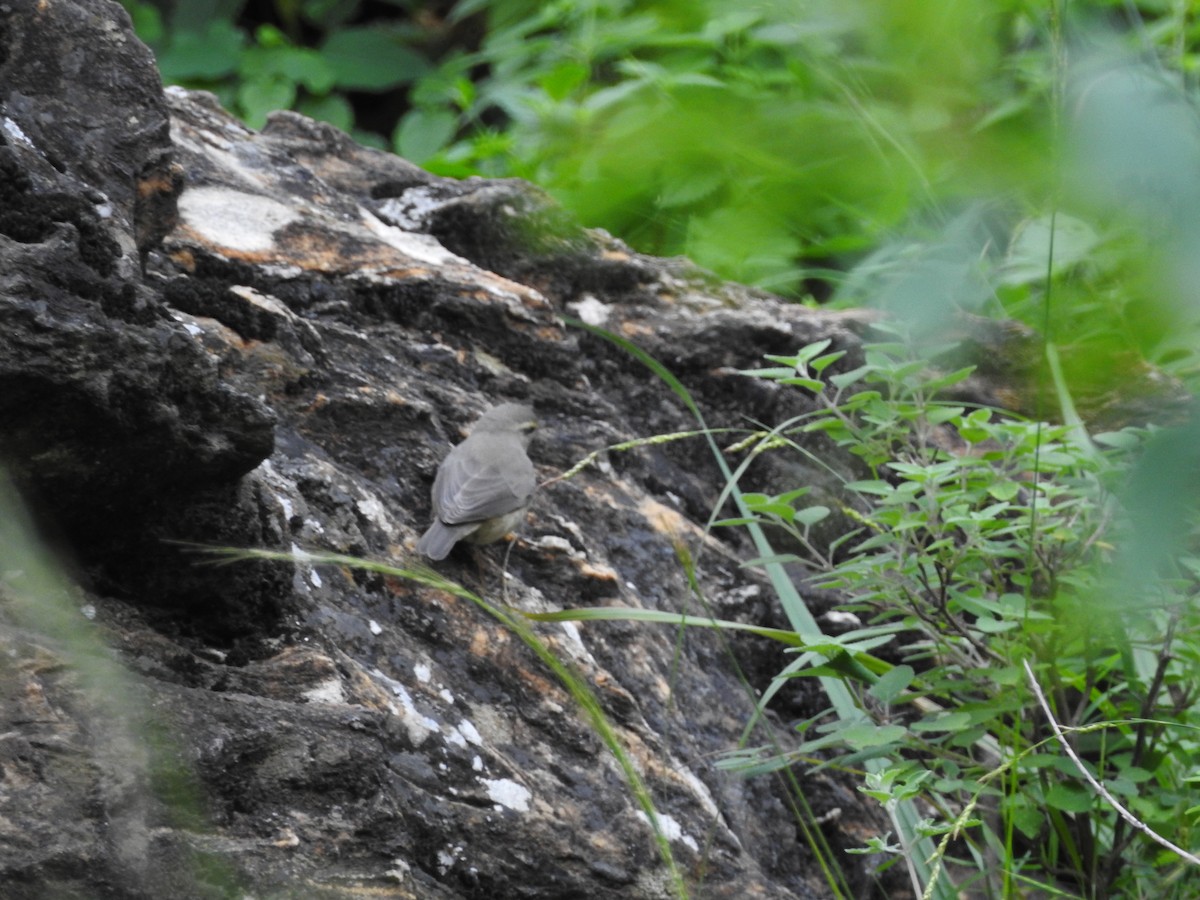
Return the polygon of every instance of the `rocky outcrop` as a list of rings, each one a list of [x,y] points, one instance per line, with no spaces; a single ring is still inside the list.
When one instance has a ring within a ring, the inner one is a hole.
[[[457,550],[439,570],[487,597],[529,611],[607,604],[695,612],[697,601],[675,546],[688,545],[705,597],[721,617],[780,625],[772,597],[739,563],[747,548],[704,532],[721,480],[706,442],[695,438],[614,455],[570,480],[549,482],[590,452],[620,441],[696,427],[679,400],[623,351],[569,322],[599,324],[657,356],[690,387],[712,426],[779,421],[806,409],[802,395],[732,374],[822,337],[853,353],[867,315],[813,311],[713,279],[684,261],[643,258],[607,235],[580,229],[534,187],[516,181],[443,180],[299,115],[278,113],[260,134],[235,121],[208,95],[161,89],[152,60],[115,2],[15,0],[0,12],[0,457],[60,562],[44,572],[10,503],[0,564],[0,876],[6,897],[664,897],[673,889],[650,828],[616,763],[561,684],[508,630],[459,597],[415,582],[304,560],[204,566],[193,545],[328,551],[406,564],[429,515],[429,488],[439,460],[481,410],[498,401],[531,402],[543,423],[530,454],[544,480],[513,552]],[[697,897],[818,897],[829,893],[797,829],[791,788],[780,779],[736,777],[714,766],[754,713],[753,692],[782,666],[774,648],[639,624],[539,626],[541,638],[589,682],[648,786],[684,880]],[[836,779],[797,772],[800,788],[835,849],[887,829],[874,808]],[[793,486],[814,474],[767,458],[752,472],[758,484]],[[778,698],[779,716],[812,716],[823,702],[799,688]],[[846,857],[846,872],[866,897],[870,859]]]
[[[483,408],[506,399],[533,403],[544,426],[530,452],[544,480],[611,442],[695,427],[686,410],[625,353],[565,322],[563,314],[606,326],[656,353],[688,382],[716,424],[777,418],[801,401],[728,373],[823,335],[852,347],[862,317],[814,313],[714,281],[684,262],[643,258],[605,235],[582,230],[523,182],[443,180],[298,115],[279,113],[260,134],[241,126],[206,95],[160,89],[152,60],[115,3],[10,3],[0,23],[0,454],[44,537],[60,552],[59,574],[39,573],[11,508],[0,585],[5,703],[0,709],[0,875],[7,896],[167,896],[660,897],[673,890],[651,830],[617,765],[563,687],[512,634],[464,600],[409,581],[302,561],[203,566],[192,544],[334,551],[404,564],[429,515],[429,487],[439,459]],[[826,892],[802,842],[782,783],[727,775],[712,765],[737,739],[754,706],[735,663],[756,680],[778,670],[772,648],[653,626],[540,626],[541,637],[591,684],[649,788],[685,882],[700,896],[819,897]],[[624,454],[539,492],[513,553],[456,551],[440,571],[488,597],[532,611],[603,603],[686,611],[696,603],[672,545],[691,544],[707,596],[723,616],[772,621],[771,599],[739,566],[737,548],[702,533],[720,481],[706,445],[695,439]],[[874,830],[873,811],[836,782],[811,777],[804,788],[833,841],[859,842],[838,829]]]

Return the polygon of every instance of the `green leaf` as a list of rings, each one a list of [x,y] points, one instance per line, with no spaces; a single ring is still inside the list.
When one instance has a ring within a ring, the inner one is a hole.
[[[804,526],[811,526],[825,519],[831,514],[831,510],[827,506],[816,505],[795,511],[793,520]]]
[[[890,495],[894,490],[890,484],[882,480],[872,480],[868,481],[853,481],[846,484],[846,488],[857,492],[882,496]]]
[[[1040,284],[1045,280],[1052,257],[1052,274],[1056,275],[1084,262],[1100,240],[1093,228],[1081,220],[1060,212],[1056,214],[1028,220],[1020,226],[1010,245],[1008,255],[1000,276],[1001,283],[1007,285]],[[1053,239],[1050,233],[1053,222]]]
[[[889,703],[912,683],[915,677],[915,673],[912,667],[907,665],[898,665],[885,674],[867,692],[883,703]]]
[[[586,83],[591,73],[590,67],[579,62],[568,60],[559,63],[548,72],[539,77],[538,84],[552,100],[561,101],[568,97],[575,89]]]
[[[278,110],[290,108],[296,96],[295,83],[279,77],[265,77],[246,82],[240,86],[237,93],[238,101],[246,121],[251,127],[260,128],[265,122],[268,114]]]
[[[737,370],[737,373],[745,376],[775,379],[791,377],[795,374],[795,367],[769,367],[767,368],[741,370]]]
[[[964,412],[964,408],[960,406],[943,406],[935,404],[930,406],[926,413],[926,418],[929,423],[934,425],[941,424],[961,416]]]
[[[988,616],[983,616],[975,620],[974,627],[985,634],[994,634],[1006,632],[1020,627],[1020,623],[1012,620],[1005,621],[1001,621]]]
[[[696,203],[713,194],[722,187],[725,179],[723,174],[718,168],[711,166],[701,169],[689,169],[666,173],[657,204],[664,209],[683,207]],[[788,375],[794,374],[794,369],[783,370]]]
[[[260,49],[273,50],[288,47],[289,43],[285,34],[276,26],[269,24],[261,24],[256,28],[254,33],[255,41]]]
[[[812,489],[809,485],[805,487],[797,488],[779,495],[777,499],[782,502],[791,504],[795,500],[810,493]]]
[[[795,515],[795,509],[787,504],[773,501],[752,507],[753,512],[768,516],[774,517],[786,522],[791,522]]]
[[[818,639],[813,638],[804,646],[798,648],[802,653],[801,662],[809,664],[808,668],[795,670],[789,674],[789,678],[809,674],[834,675],[839,678],[857,680],[869,685],[878,680],[872,669],[884,664],[856,650],[853,654],[842,649],[827,637]],[[876,644],[887,643],[890,638],[876,640]],[[872,642],[860,642],[865,645]]]
[[[941,714],[932,719],[923,719],[914,723],[911,727],[913,731],[922,732],[942,732],[957,731],[968,727],[971,723],[971,714],[964,712],[952,712],[954,713]]]
[[[135,32],[142,41],[153,46],[162,40],[165,32],[161,12],[155,7],[149,3],[124,0],[123,5],[131,17]]]
[[[399,36],[386,30],[372,27],[340,29],[334,32],[321,48],[321,54],[330,67],[335,83],[345,90],[382,91],[412,82],[429,72],[431,67],[426,59],[410,47],[405,45]]]
[[[971,444],[977,444],[986,440],[991,437],[991,432],[985,428],[974,425],[968,425],[964,424],[958,428],[959,434],[963,440]]]
[[[824,382],[815,379],[802,377],[792,377],[788,378],[779,379],[779,383],[789,385],[802,387],[816,393],[820,393],[824,387]]]
[[[1045,820],[1043,812],[1023,796],[1018,795],[1004,798],[1007,814],[1011,817],[1014,824],[1026,838],[1033,839],[1037,837]]]
[[[203,31],[176,31],[166,50],[159,55],[160,72],[165,83],[179,83],[191,81],[214,81],[232,75],[237,71],[243,47],[248,43],[247,35],[225,19],[217,19],[206,25]]]
[[[349,132],[354,126],[354,112],[348,101],[342,96],[335,93],[320,97],[309,96],[301,100],[297,107],[298,111],[312,118],[327,122],[343,130]]]
[[[921,389],[927,393],[932,394],[965,380],[975,371],[975,366],[970,366],[930,379],[922,380]]]
[[[903,738],[907,733],[907,729],[899,725],[892,725],[878,726],[866,723],[850,725],[837,731],[837,735],[846,743],[857,749],[882,746],[895,743]]]
[[[747,525],[759,521],[752,517],[733,518],[723,519],[713,522],[713,527],[730,527]]]
[[[1123,777],[1135,783],[1142,783],[1150,780],[1154,778],[1154,773],[1140,767],[1132,766],[1127,766],[1121,769],[1121,773]],[[1190,781],[1193,779],[1186,779],[1185,780]]]
[[[951,733],[947,741],[947,746],[952,747],[968,747],[976,745],[986,737],[987,731],[983,725],[976,725],[965,729],[956,730]]]
[[[257,81],[277,80],[302,85],[315,93],[326,93],[334,84],[333,71],[317,52],[307,48],[300,48],[284,45],[251,47],[244,53],[239,68],[239,73],[245,81]]]
[[[1140,447],[1144,442],[1143,436],[1129,429],[1117,432],[1106,432],[1098,434],[1092,436],[1092,440],[1099,444],[1121,450],[1131,450]]]
[[[836,352],[817,357],[810,362],[810,367],[816,372],[821,373],[830,365],[846,355],[846,351],[836,351]]]
[[[832,339],[824,339],[809,344],[802,348],[797,354],[797,368],[804,366],[824,352],[832,344]]]
[[[1015,498],[1020,491],[1021,485],[1016,482],[1006,480],[994,482],[988,485],[987,490],[988,494],[997,500],[1005,502],[1010,501]]]
[[[843,389],[861,380],[876,369],[874,366],[864,365],[850,371],[830,376],[829,382],[839,389]]]
[[[1085,813],[1092,809],[1094,802],[1094,796],[1082,786],[1077,784],[1060,782],[1052,786],[1045,796],[1045,800],[1048,805],[1066,812],[1077,813]]]
[[[433,156],[445,147],[454,136],[458,126],[458,116],[453,111],[442,109],[418,109],[410,110],[402,120],[394,136],[395,151],[402,157],[419,164]]]
[[[848,848],[843,851],[851,855],[893,856],[897,857],[904,852],[904,848],[900,843],[889,842],[890,832],[883,837],[873,836],[866,837],[866,846],[859,848]],[[883,800],[889,799],[884,794]]]
[[[885,368],[889,380],[897,384],[903,384],[911,380],[916,376],[922,376],[917,381],[923,388],[927,387],[929,379],[924,377],[928,364],[923,360],[913,360],[906,363],[893,362],[890,368]]]
[[[1024,674],[1021,668],[1015,665],[998,668],[988,669],[988,674],[992,681],[999,685],[1007,687],[1011,687],[1021,683],[1024,679]]]

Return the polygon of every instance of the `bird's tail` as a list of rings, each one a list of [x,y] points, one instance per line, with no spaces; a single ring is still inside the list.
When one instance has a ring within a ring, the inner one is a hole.
[[[416,546],[417,552],[433,560],[441,560],[445,558],[456,543],[478,526],[474,523],[462,526],[447,526],[436,519],[419,540]]]

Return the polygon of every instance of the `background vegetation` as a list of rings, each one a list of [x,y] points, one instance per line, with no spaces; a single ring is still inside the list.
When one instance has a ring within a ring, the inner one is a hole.
[[[830,716],[799,724],[801,748],[746,747],[726,763],[750,771],[836,763],[862,772],[863,790],[895,814],[919,798],[932,817],[893,816],[898,833],[867,848],[906,861],[919,890],[950,897],[937,867],[950,859],[983,896],[1196,897],[1200,873],[1180,852],[1198,848],[1200,728],[1196,429],[1187,411],[1200,381],[1200,124],[1195,107],[1200,22],[1189,0],[930,0],[466,1],[301,0],[125,3],[169,81],[209,89],[254,126],[275,108],[295,107],[446,175],[519,175],[544,186],[587,225],[604,227],[647,253],[687,255],[718,273],[806,303],[870,304],[891,312],[893,327],[855,368],[818,345],[747,374],[779,380],[815,398],[811,417],[777,426],[752,452],[805,452],[806,439],[821,433],[861,458],[865,477],[848,484],[842,509],[806,504],[803,487],[778,497],[738,493],[734,471],[725,488],[740,508],[722,527],[751,527],[769,572],[784,558],[803,562],[818,582],[842,591],[861,626],[833,640],[792,619],[802,649],[778,681],[809,675],[840,686]],[[1039,385],[1026,418],[939,399],[969,372],[930,374],[946,321],[961,313],[1016,318],[1037,329]],[[830,548],[813,529],[836,513],[857,526]],[[1066,757],[1033,690],[1037,683],[1080,760]],[[1149,399],[1132,421],[1110,401],[1147,391]],[[834,892],[845,892],[837,861],[817,844]],[[912,866],[916,841],[937,849],[932,866]],[[790,610],[795,588],[778,581],[781,603]],[[1146,836],[1143,825],[1176,843],[1174,851]],[[1155,404],[1175,384],[1176,408]]]

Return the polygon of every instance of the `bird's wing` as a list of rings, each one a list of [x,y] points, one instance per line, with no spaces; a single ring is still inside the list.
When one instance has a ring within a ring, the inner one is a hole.
[[[514,437],[510,446],[489,447],[491,462],[484,461],[474,447],[464,444],[452,451],[439,470],[434,486],[435,510],[438,519],[449,526],[483,521],[515,511],[527,503],[536,482],[533,468],[518,440]],[[514,466],[510,461],[516,457],[525,464]],[[498,449],[505,455],[497,456]]]

